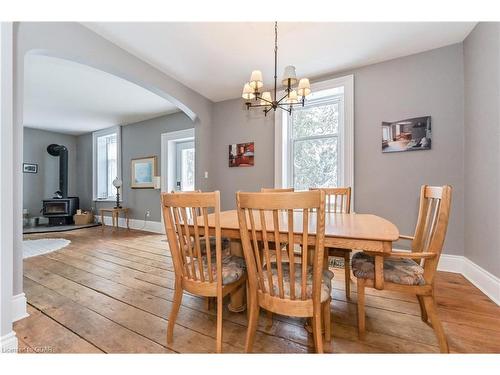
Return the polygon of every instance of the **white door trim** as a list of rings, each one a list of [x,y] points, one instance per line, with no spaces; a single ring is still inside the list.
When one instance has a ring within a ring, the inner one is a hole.
[[[13,318],[13,308],[12,304],[13,290],[14,244],[14,228],[13,224],[14,212],[14,189],[15,175],[20,171],[14,171],[14,151],[13,92],[13,41],[14,35],[12,22],[1,22],[0,27],[0,155],[0,352],[17,350],[18,342],[12,326]]]

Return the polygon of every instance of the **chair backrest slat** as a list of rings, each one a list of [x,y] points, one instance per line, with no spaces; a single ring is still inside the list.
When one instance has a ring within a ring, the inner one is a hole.
[[[268,282],[268,291],[271,296],[274,296],[274,288],[271,267],[268,266],[272,264],[271,259],[270,249],[269,245],[267,227],[265,218],[265,214],[264,210],[260,209],[259,212],[259,217],[261,225],[261,231],[263,242],[264,250],[264,256],[267,267],[266,268],[266,274]],[[253,215],[253,210],[247,209],[246,210],[251,220],[250,223],[252,227],[252,232],[256,232],[254,216]],[[260,282],[264,280],[264,276],[262,268],[257,267],[260,276],[259,278]],[[265,287],[261,289],[266,293]],[[257,246],[253,245],[258,249],[258,244]]]
[[[324,191],[325,195],[326,205],[326,213],[350,213],[351,191],[351,187],[340,187],[338,188],[311,188],[308,190],[319,190]],[[333,199],[333,204],[331,203]]]
[[[161,198],[165,227],[174,265],[174,270],[177,277],[203,283],[208,282],[212,283],[215,279],[212,273],[212,255],[214,250],[216,255],[216,271],[218,276],[217,280],[221,280],[222,270],[220,215],[220,193],[216,191],[211,193],[191,192],[162,193]],[[215,250],[210,245],[210,234],[208,222],[208,215],[209,209],[214,211],[215,217]],[[201,241],[205,241],[205,255],[202,250]],[[207,267],[208,281],[206,279],[204,268]],[[223,286],[217,284],[218,289]]]
[[[278,210],[272,210],[273,217],[274,239],[276,254],[276,260],[278,280],[278,286],[279,294],[280,298],[284,298],[284,285],[283,272],[282,265],[283,267],[282,259],[282,255],[280,237]]]
[[[321,191],[308,191],[310,192],[237,193],[238,213],[242,241],[245,258],[247,265],[248,278],[251,288],[280,299],[301,300],[320,299],[320,291],[324,252],[325,194]],[[307,296],[308,257],[308,251],[312,254],[313,289],[314,297]],[[314,219],[316,224],[316,231],[309,231],[309,225]],[[276,243],[274,249],[269,250],[269,240]],[[316,237],[315,245],[310,245],[312,236]],[[260,257],[259,244],[262,244],[263,257]],[[290,280],[285,280],[285,269],[288,273]],[[285,283],[289,283],[289,293],[286,293],[286,287]],[[300,282],[296,287],[295,282],[300,276]],[[287,243],[286,247],[282,248],[281,243]],[[298,236],[293,230],[301,232]],[[299,260],[302,264],[295,263]],[[265,262],[263,266],[259,264]]]
[[[422,264],[424,267],[424,276],[427,282],[432,282],[443,246],[446,234],[451,206],[452,187],[448,185],[442,186],[430,186],[424,185],[421,187],[419,211],[416,228],[412,245],[412,252],[429,252],[438,254],[435,258],[425,260]]]

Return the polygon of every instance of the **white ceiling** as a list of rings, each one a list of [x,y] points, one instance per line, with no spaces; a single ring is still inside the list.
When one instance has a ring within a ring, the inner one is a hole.
[[[24,104],[24,126],[69,134],[77,135],[120,124],[124,125],[164,115],[179,110],[173,104],[161,97],[137,85],[118,77],[85,65],[57,58],[38,55],[27,55],[25,59]]]
[[[273,77],[274,26],[272,22],[256,23],[192,23],[138,23],[102,22],[83,24],[92,30],[173,77],[213,101],[219,101],[238,97],[252,70],[258,69],[263,71],[265,84],[271,85]],[[424,51],[463,41],[476,24],[472,22],[437,22],[381,23],[279,23],[278,46],[279,78],[285,65],[295,65],[299,76],[315,77]]]

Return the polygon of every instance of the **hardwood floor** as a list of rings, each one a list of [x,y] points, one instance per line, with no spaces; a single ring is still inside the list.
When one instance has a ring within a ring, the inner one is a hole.
[[[121,353],[189,353],[211,352],[215,351],[216,315],[214,307],[208,312],[203,299],[185,293],[175,329],[173,345],[166,345],[167,320],[173,300],[173,268],[165,236],[125,229],[114,232],[109,227],[102,233],[100,228],[91,228],[68,232],[26,235],[25,239],[52,238],[64,238],[72,241],[65,249],[24,260],[24,288],[28,301],[29,317],[15,323],[15,328],[20,344],[20,352]],[[399,293],[366,289],[366,340],[357,340],[356,313],[356,294],[353,286],[351,301],[345,300],[343,270],[335,270],[333,297],[331,311],[333,337],[331,346],[325,346],[326,351],[337,353],[439,353],[436,339],[431,328],[421,321],[417,300]],[[438,312],[447,334],[451,351],[465,353],[500,353],[500,308],[459,274],[438,272],[436,287]],[[289,352],[300,353],[313,351],[312,336],[304,329],[303,320],[275,316],[272,327],[267,327],[267,319],[263,311],[255,340],[254,352],[280,353]],[[243,353],[247,321],[246,313],[230,313],[225,306],[223,352]]]

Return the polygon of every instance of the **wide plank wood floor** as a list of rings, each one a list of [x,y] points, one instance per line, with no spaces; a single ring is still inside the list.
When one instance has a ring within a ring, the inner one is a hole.
[[[71,241],[70,245],[58,251],[24,260],[24,289],[28,302],[29,317],[15,323],[15,330],[19,339],[21,352],[40,353],[197,353],[215,352],[216,309],[207,310],[204,299],[185,293],[174,333],[174,344],[166,344],[166,326],[173,299],[173,268],[165,236],[138,231],[122,229],[114,232],[108,227],[103,233],[100,228],[91,228],[68,232],[26,235],[24,239],[53,238],[64,238]],[[343,270],[335,270],[333,297],[331,308],[333,335],[331,346],[324,350],[335,353],[434,353],[439,351],[433,330],[421,321],[418,304],[415,298],[399,293],[368,289],[366,298],[367,332],[365,341],[358,341],[356,323],[356,295],[354,285],[351,301],[345,300]],[[500,308],[459,274],[438,272],[436,286],[438,311],[448,337],[451,351],[462,353],[500,353]],[[303,320],[276,315],[270,327],[264,312],[260,319],[254,347],[254,352],[277,353],[301,353],[313,351],[312,338],[303,327]],[[243,353],[246,329],[246,313],[231,313],[225,308],[223,352]]]

